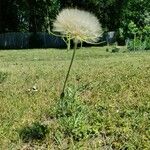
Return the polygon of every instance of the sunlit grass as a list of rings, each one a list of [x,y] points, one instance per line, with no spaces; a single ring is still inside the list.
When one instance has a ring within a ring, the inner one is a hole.
[[[107,141],[105,147],[110,148],[115,145],[118,149],[121,146],[132,148],[138,147],[139,149],[150,148],[149,142],[150,124],[149,116],[150,108],[150,52],[148,51],[143,52],[123,53],[121,51],[118,53],[105,52],[105,48],[84,48],[78,50],[68,82],[68,86],[76,89],[80,88],[77,93],[79,99],[89,106],[92,111],[102,109],[102,120],[101,124],[105,136],[96,137],[82,141],[76,144],[74,143],[69,143],[70,147],[81,147],[86,149],[102,147],[102,142]],[[50,49],[44,50],[18,50],[0,51],[0,77],[3,78],[0,83],[0,149],[13,149],[22,148],[24,145],[19,137],[18,132],[22,127],[36,121],[44,120],[45,116],[53,109],[60,94],[62,86],[72,53],[72,51]],[[61,147],[65,147],[67,141],[63,140],[59,146],[52,140],[50,131],[48,138],[41,145],[47,144],[48,149]],[[120,139],[120,141],[116,141],[115,139]],[[37,90],[33,90],[35,86]],[[55,128],[55,125],[50,128]],[[7,74],[4,78],[4,74]]]

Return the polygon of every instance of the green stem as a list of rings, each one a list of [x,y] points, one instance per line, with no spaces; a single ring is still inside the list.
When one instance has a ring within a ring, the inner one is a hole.
[[[135,44],[136,38],[136,34],[134,34],[134,52],[135,50]]]
[[[142,47],[143,49],[142,44],[142,35],[140,35],[140,50],[143,50]]]
[[[64,92],[66,85],[69,75],[72,65],[74,60],[75,54],[77,47],[77,42],[75,42],[74,48],[71,60],[68,70],[67,74],[66,75],[66,76],[63,87],[62,92],[60,96],[61,99],[63,99],[65,95]]]
[[[83,41],[81,41],[81,49],[83,46]]]
[[[67,50],[70,50],[70,43],[71,39],[70,41],[70,36],[68,37]]]

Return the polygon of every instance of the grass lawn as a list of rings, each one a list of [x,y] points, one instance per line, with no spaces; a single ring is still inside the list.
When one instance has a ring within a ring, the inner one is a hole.
[[[106,52],[105,48],[92,47],[77,50],[76,57],[71,72],[68,83],[68,87],[66,90],[69,96],[65,99],[68,99],[67,106],[63,107],[64,110],[58,111],[59,110],[57,102],[62,89],[64,79],[71,59],[72,51],[50,49],[44,50],[16,50],[0,51],[0,150],[32,150],[75,149],[88,150],[95,149],[120,150],[118,149],[131,150],[137,149],[140,150],[150,150],[150,62],[150,51],[132,52],[120,52],[116,53]],[[20,130],[28,126],[32,125],[33,122],[39,122],[48,126],[49,131],[46,135],[45,139],[41,140],[31,140],[25,143],[19,136]],[[71,111],[72,115],[62,117],[57,115],[65,111]],[[76,102],[72,101],[73,98]],[[72,105],[71,102],[76,104]]]

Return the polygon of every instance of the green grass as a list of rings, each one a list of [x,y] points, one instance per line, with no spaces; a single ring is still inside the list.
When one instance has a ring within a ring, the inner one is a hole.
[[[71,127],[72,117],[54,117],[58,114],[57,106],[68,66],[70,62],[72,51],[58,50],[51,49],[43,50],[18,50],[0,51],[0,149],[5,150],[13,150],[29,148],[38,149],[102,149],[127,149],[132,150],[136,149],[141,150],[150,150],[150,64],[150,51],[142,51],[138,52],[114,53],[106,52],[104,48],[84,48],[77,51],[75,60],[71,72],[68,83],[69,91],[76,91],[75,100],[77,100],[77,104],[71,104],[71,108],[75,108],[73,113],[77,113],[79,105],[81,105],[81,116],[86,116],[89,122],[81,117],[76,131],[72,125]],[[43,141],[36,141],[24,144],[19,135],[20,130],[36,121],[43,123],[48,122],[48,126],[50,131],[47,136]],[[72,136],[73,133],[78,136],[81,132],[85,133],[85,137],[79,140],[75,140]],[[90,134],[86,131],[95,129],[94,134]],[[36,91],[32,89],[35,85],[37,89]],[[66,136],[66,131],[70,131],[72,134],[68,133]],[[80,129],[80,125],[82,125],[84,129]],[[51,114],[54,115],[51,120]]]

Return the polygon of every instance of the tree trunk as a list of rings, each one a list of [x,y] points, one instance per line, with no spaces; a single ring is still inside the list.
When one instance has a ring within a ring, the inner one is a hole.
[[[36,0],[27,0],[28,5],[29,9],[29,32],[31,32],[36,33],[37,31],[37,24],[36,21],[37,23],[36,12],[36,7],[35,9]]]

